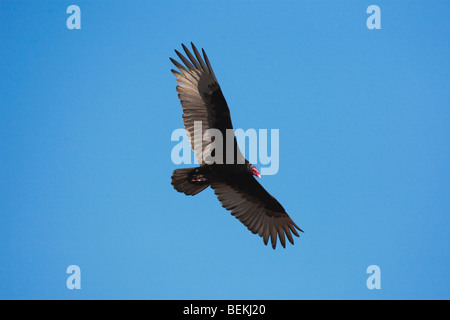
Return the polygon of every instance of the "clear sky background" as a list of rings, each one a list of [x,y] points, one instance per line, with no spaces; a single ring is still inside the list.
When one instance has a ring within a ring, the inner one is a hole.
[[[450,173],[449,168],[450,152],[450,52],[449,1],[66,1],[1,1],[0,9],[0,298],[55,299],[389,299],[450,298]],[[305,234],[292,245],[274,250],[223,209],[210,188],[193,198],[176,192],[169,182],[173,170],[180,167],[171,162],[171,132],[183,125],[169,57],[184,43],[192,42],[207,52],[231,110],[234,128],[280,129],[280,168],[277,175],[262,177],[262,185],[278,199]],[[66,267],[75,264],[81,268],[81,290],[66,289]],[[366,8],[373,3],[381,7],[381,30],[368,30]],[[81,7],[81,30],[66,29],[67,9],[72,3]],[[381,267],[381,290],[368,290],[366,268],[372,264]]]

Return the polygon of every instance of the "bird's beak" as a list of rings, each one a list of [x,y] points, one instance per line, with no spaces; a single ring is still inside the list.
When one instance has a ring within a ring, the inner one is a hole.
[[[261,175],[259,174],[256,176],[260,179],[261,179]]]

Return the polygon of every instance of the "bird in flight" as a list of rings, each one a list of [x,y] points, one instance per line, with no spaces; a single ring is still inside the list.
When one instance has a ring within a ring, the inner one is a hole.
[[[187,134],[198,161],[200,167],[178,169],[174,170],[171,183],[178,192],[194,196],[208,187],[212,188],[224,208],[228,210],[252,232],[262,237],[266,246],[270,238],[273,249],[275,249],[278,237],[282,246],[286,245],[285,237],[294,245],[293,235],[299,237],[297,230],[303,232],[293,221],[278,201],[264,189],[254,176],[261,178],[260,174],[254,165],[245,159],[238,147],[234,132],[230,138],[234,140],[230,149],[230,143],[222,143],[221,146],[215,138],[205,139],[205,132],[210,129],[219,131],[223,137],[230,139],[226,132],[233,129],[229,109],[205,51],[202,49],[203,59],[195,46],[191,42],[193,54],[182,44],[186,57],[176,50],[175,52],[184,65],[171,58],[170,59],[179,70],[171,70],[175,76],[178,84],[176,88],[183,111],[182,117]],[[228,161],[205,161],[203,155],[209,153],[213,156],[222,153],[222,158]]]

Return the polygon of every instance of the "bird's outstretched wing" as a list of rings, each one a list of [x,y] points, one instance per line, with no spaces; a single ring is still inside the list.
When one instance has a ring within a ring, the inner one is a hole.
[[[285,235],[293,245],[294,241],[292,235],[299,236],[296,229],[303,232],[294,222],[285,211],[281,204],[263,188],[255,178],[246,175],[238,178],[234,177],[229,179],[222,178],[222,180],[211,182],[211,188],[215,190],[215,193],[224,208],[231,211],[231,214],[241,221],[252,233],[257,234],[262,237],[266,246],[270,236],[272,246],[275,250],[278,236],[283,247],[286,245]]]
[[[183,43],[182,46],[188,59],[176,50],[174,50],[185,66],[170,57],[170,59],[179,70],[171,70],[173,74],[177,77],[177,90],[183,111],[183,119],[185,128],[188,134],[192,148],[196,154],[199,164],[203,163],[203,154],[211,154],[211,150],[215,149],[214,139],[202,140],[207,129],[216,129],[221,131],[223,139],[226,139],[226,129],[233,129],[229,109],[205,52],[202,48],[203,59],[195,46],[191,43],[194,56]],[[195,127],[195,122],[201,122],[201,131],[199,126]]]

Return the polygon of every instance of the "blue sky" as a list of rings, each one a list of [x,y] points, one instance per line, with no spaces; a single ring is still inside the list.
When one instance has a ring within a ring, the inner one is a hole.
[[[449,1],[135,1],[131,4],[124,1],[0,1],[0,9],[0,279],[0,298],[41,299],[450,299],[450,211],[449,191],[450,55],[448,15]],[[280,129],[280,170],[275,176],[265,176],[260,182],[277,198],[305,233],[295,244],[273,251],[222,208],[210,188],[195,197],[187,197],[173,190],[169,179],[176,166],[171,162],[172,131],[183,126],[169,56],[174,57],[173,50],[190,41],[206,50],[228,103],[235,128]],[[73,3],[81,7],[81,30],[66,29],[67,7]],[[381,30],[369,30],[366,26],[367,6],[374,4],[381,8]],[[67,290],[67,266],[78,265],[81,269],[81,290]],[[377,264],[381,270],[381,290],[368,290],[366,268]]]

